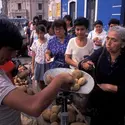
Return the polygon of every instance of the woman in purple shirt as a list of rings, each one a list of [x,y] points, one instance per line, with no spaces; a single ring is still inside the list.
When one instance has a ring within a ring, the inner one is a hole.
[[[67,31],[66,24],[63,20],[59,19],[57,21],[56,19],[53,23],[53,27],[55,34],[54,38],[49,41],[48,44],[47,50],[46,53],[46,60],[49,61],[54,57],[54,61],[50,63],[50,68],[59,68],[57,67],[67,68],[68,66],[68,64],[66,64],[65,59],[65,53],[68,42],[71,37],[68,34],[67,36]]]

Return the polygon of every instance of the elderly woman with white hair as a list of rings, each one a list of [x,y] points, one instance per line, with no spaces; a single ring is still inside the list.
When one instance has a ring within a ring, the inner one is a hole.
[[[96,108],[96,114],[91,117],[91,125],[124,125],[124,121],[125,95],[125,28],[124,28],[120,26],[114,26],[116,27],[112,27],[108,32],[108,35],[107,35],[105,47],[101,48],[96,51],[90,56],[79,63],[79,69],[84,69],[82,70],[88,71],[93,70],[94,72],[95,83],[95,87],[90,97],[90,103],[92,107]]]

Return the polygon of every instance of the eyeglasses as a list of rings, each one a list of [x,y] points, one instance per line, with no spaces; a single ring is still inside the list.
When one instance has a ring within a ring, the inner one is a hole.
[[[61,31],[65,29],[61,27],[62,28],[54,28],[55,31]]]
[[[106,39],[107,41],[111,40],[109,41],[114,42],[120,41],[115,38],[112,38],[107,36]]]

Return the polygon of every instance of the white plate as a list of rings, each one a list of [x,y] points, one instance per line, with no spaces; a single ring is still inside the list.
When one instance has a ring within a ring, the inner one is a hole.
[[[85,77],[87,80],[86,84],[82,86],[81,86],[80,90],[76,91],[73,91],[73,92],[85,94],[89,94],[92,90],[94,87],[94,81],[92,77],[87,73],[83,71],[81,72],[83,72]],[[46,85],[46,76],[49,75],[53,76],[54,77],[59,74],[62,73],[70,73],[71,74],[74,70],[73,69],[65,68],[54,68],[56,69],[51,69],[46,71],[43,77],[45,83]]]

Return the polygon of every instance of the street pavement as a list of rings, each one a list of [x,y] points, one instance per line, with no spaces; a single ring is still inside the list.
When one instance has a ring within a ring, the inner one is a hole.
[[[30,57],[19,57],[18,59],[20,60],[22,64],[29,64],[31,62],[32,58]]]

